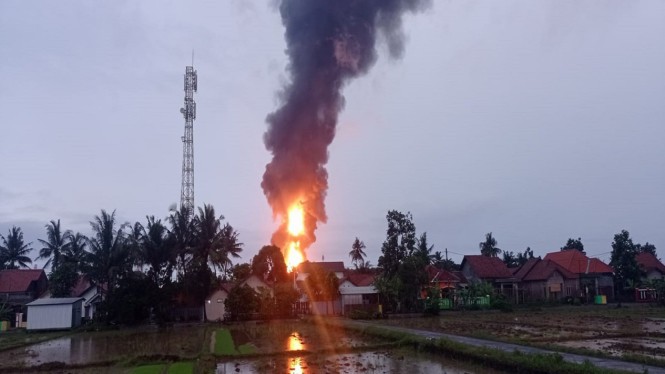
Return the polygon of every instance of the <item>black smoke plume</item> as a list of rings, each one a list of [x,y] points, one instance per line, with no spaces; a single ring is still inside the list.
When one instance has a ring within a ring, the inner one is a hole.
[[[352,79],[366,73],[377,60],[376,42],[379,35],[386,43],[391,57],[398,58],[403,54],[404,40],[402,28],[402,15],[408,11],[415,12],[429,6],[429,0],[283,0],[278,4],[284,26],[289,64],[290,83],[281,91],[282,106],[267,117],[268,129],[264,136],[265,147],[273,154],[272,161],[267,165],[261,185],[275,216],[286,217],[288,209],[296,203],[302,203],[305,211],[305,234],[300,240],[301,248],[306,248],[316,240],[315,233],[318,222],[326,222],[325,199],[328,187],[326,164],[328,160],[328,147],[334,139],[338,115],[344,104],[344,98],[341,93],[343,86]],[[284,248],[289,239],[284,223],[273,235],[272,242]]]

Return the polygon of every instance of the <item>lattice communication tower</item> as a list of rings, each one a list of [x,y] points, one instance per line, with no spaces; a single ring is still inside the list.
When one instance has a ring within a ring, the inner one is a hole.
[[[180,109],[185,119],[185,130],[183,138],[182,136],[183,148],[182,179],[180,207],[185,208],[190,217],[194,214],[194,155],[193,132],[193,124],[196,117],[196,104],[192,95],[197,91],[197,73],[194,69],[193,66],[186,66],[186,71],[184,77],[184,88],[185,94],[184,103],[184,107]]]

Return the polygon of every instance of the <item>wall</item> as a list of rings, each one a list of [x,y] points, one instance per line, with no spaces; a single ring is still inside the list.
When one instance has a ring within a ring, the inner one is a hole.
[[[27,329],[29,330],[44,329],[68,329],[72,327],[72,314],[73,308],[72,304],[62,304],[58,305],[46,305],[28,306],[28,314]]]
[[[206,317],[208,321],[220,321],[224,319],[225,310],[225,306],[224,302],[228,296],[227,292],[223,290],[216,290],[206,299],[205,306]]]

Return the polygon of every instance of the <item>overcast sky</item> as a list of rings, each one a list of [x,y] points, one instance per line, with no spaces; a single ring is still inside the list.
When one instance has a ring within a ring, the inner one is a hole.
[[[653,242],[662,258],[665,248],[665,1],[510,1],[436,0],[428,12],[405,17],[406,53],[400,61],[388,60],[385,46],[380,46],[380,59],[369,74],[350,83],[344,91],[346,103],[329,156],[328,222],[317,230],[318,240],[307,253],[311,260],[343,260],[350,266],[348,252],[356,235],[367,244],[368,259],[376,265],[385,235],[387,210],[411,211],[418,233],[426,231],[436,251],[446,248],[457,263],[464,254],[479,254],[478,244],[490,230],[503,250],[522,251],[529,245],[538,256],[559,249],[569,237],[581,237],[588,253],[608,262],[613,235],[626,228],[636,242]],[[194,64],[199,78],[194,136],[196,205],[210,203],[238,230],[245,245],[242,261],[249,261],[277,227],[259,184],[270,156],[262,143],[266,115],[279,107],[276,92],[287,81],[284,30],[273,1],[5,1],[0,2],[0,231],[4,236],[12,225],[21,226],[36,250],[47,221],[61,218],[63,227],[89,234],[89,221],[103,209],[116,211],[120,221],[145,221],[146,214],[166,218],[170,204],[179,203],[184,120],[178,109],[183,105],[183,74],[195,51]]]

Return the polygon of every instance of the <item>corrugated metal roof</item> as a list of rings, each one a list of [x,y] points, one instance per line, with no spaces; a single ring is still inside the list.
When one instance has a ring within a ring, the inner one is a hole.
[[[46,298],[38,299],[30,303],[26,304],[27,306],[48,305],[53,305],[72,304],[80,300],[84,299],[80,297],[74,297],[72,298]]]

